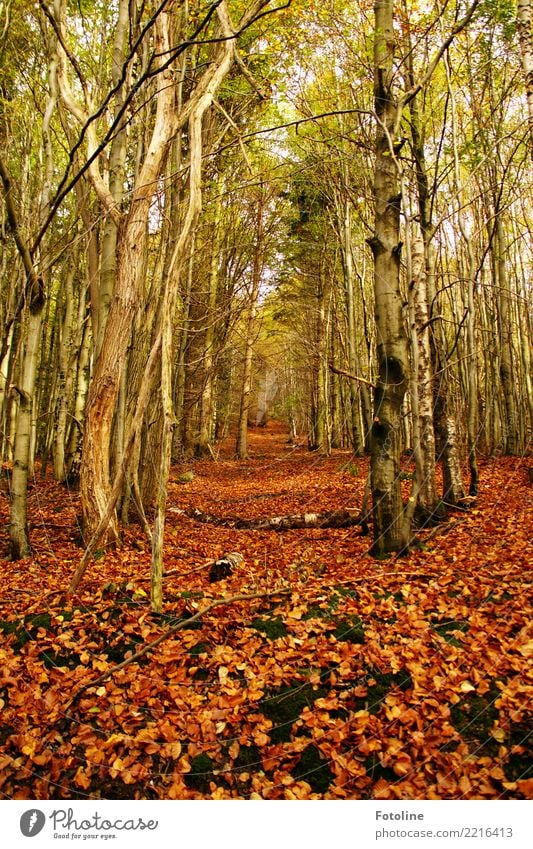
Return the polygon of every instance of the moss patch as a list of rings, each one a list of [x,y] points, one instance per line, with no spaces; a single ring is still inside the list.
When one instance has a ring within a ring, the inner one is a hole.
[[[312,708],[316,699],[325,697],[328,691],[324,686],[315,688],[309,683],[303,683],[299,681],[293,681],[288,685],[269,691],[258,704],[261,711],[272,722],[273,726],[269,733],[272,743],[286,742],[291,739],[292,726],[305,707]]]
[[[431,627],[437,633],[448,643],[456,647],[461,647],[462,643],[457,637],[457,632],[464,633],[468,632],[470,626],[468,622],[452,619],[445,619],[438,622],[433,623]]]
[[[40,658],[47,669],[59,667],[65,667],[69,669],[73,669],[80,665],[80,658],[78,654],[74,652],[67,652],[63,653],[58,651],[45,651],[40,654]]]
[[[292,772],[293,778],[304,780],[310,785],[313,792],[321,794],[325,793],[334,779],[334,775],[330,769],[328,761],[322,756],[318,748],[311,744],[304,749],[298,762]]]
[[[184,775],[184,781],[187,787],[197,790],[202,793],[206,794],[210,792],[210,782],[214,780],[213,768],[214,764],[213,760],[205,753],[200,753],[191,759],[191,768],[190,772]]]
[[[373,753],[365,760],[364,764],[367,775],[376,782],[381,779],[390,782],[398,781],[398,777],[390,767],[383,767],[380,762],[378,755]]]
[[[359,644],[365,643],[365,634],[362,621],[356,616],[348,616],[337,620],[333,634],[338,641],[344,641]]]
[[[470,693],[450,708],[450,722],[463,739],[478,752],[483,748],[483,753],[496,756],[498,752],[498,745],[491,735],[495,720],[500,716],[498,710],[495,706],[495,701],[500,695],[500,691],[493,681],[489,691],[482,696],[475,693]]]
[[[383,673],[378,670],[371,669],[367,674],[366,679],[367,692],[366,696],[355,698],[352,703],[354,710],[367,710],[371,714],[377,714],[381,707],[386,696],[393,687],[397,687],[404,692],[413,686],[411,675],[403,669],[396,673]]]
[[[253,620],[250,627],[262,633],[270,640],[274,640],[287,635],[287,628],[280,615],[276,616],[268,617],[259,617]]]
[[[511,781],[515,781],[533,778],[533,744],[531,738],[531,724],[518,724],[512,726],[510,731],[508,745],[512,748],[511,752],[503,767],[507,780]]]
[[[14,635],[15,637],[11,645],[15,652],[19,652],[22,647],[28,642],[36,638],[39,629],[51,630],[51,616],[47,613],[39,613],[35,614],[28,614],[22,620],[18,619],[12,620],[0,620],[0,630],[5,636]]]

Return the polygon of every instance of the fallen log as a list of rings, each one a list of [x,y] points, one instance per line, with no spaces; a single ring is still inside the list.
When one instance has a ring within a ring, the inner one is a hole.
[[[282,531],[298,529],[321,528],[346,528],[356,526],[361,526],[361,535],[366,535],[369,531],[366,517],[361,516],[360,512],[347,508],[319,513],[313,512],[301,514],[292,514],[283,516],[246,519],[239,517],[221,517],[206,513],[196,508],[184,510],[177,508],[169,508],[169,512],[185,515],[189,518],[200,523],[222,527],[246,530],[261,530]]]

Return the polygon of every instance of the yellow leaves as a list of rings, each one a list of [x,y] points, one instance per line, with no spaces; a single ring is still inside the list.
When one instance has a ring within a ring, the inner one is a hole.
[[[269,735],[264,732],[257,729],[252,732],[252,738],[254,742],[258,747],[262,747],[267,745],[270,741]]]
[[[533,639],[530,639],[517,647],[517,651],[523,656],[528,659],[533,658]]]
[[[468,775],[465,774],[460,777],[458,784],[460,790],[463,795],[467,795],[471,793],[473,786]]]
[[[392,767],[395,774],[401,777],[408,775],[413,769],[413,764],[410,757],[405,753],[400,753],[398,757],[394,761]]]
[[[402,596],[404,599],[408,599],[411,592],[411,585],[410,583],[406,583],[400,588],[400,592]]]
[[[470,681],[466,680],[462,682],[461,681],[460,688],[461,692],[464,693],[474,692],[476,689],[474,685],[470,682]]]
[[[125,764],[123,758],[117,756],[112,762],[110,766],[109,772],[110,778],[116,778],[121,775],[125,767]]]
[[[301,620],[303,615],[307,612],[307,604],[303,604],[295,607],[288,613],[288,619]]]
[[[105,750],[112,748],[118,743],[123,743],[126,739],[123,734],[119,733],[111,734],[103,744],[102,747]]]
[[[396,704],[394,704],[389,707],[388,705],[386,709],[386,713],[387,719],[392,720],[399,718],[402,714],[402,707]]]
[[[500,743],[504,743],[507,737],[506,731],[500,727],[496,727],[491,732],[491,736]]]
[[[75,785],[85,790],[89,790],[91,783],[90,772],[83,767],[79,767],[75,775],[73,780]]]

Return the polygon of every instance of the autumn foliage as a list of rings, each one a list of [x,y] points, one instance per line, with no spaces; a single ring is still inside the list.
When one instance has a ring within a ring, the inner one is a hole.
[[[154,616],[149,608],[150,548],[138,524],[128,526],[120,550],[97,553],[76,596],[68,600],[64,592],[80,554],[76,493],[36,474],[31,493],[33,557],[16,563],[3,560],[0,622],[3,638],[0,650],[0,790],[5,798],[274,799],[519,799],[533,796],[527,668],[533,649],[527,593],[532,567],[533,493],[523,459],[480,459],[481,483],[478,502],[469,512],[453,514],[443,528],[406,557],[377,561],[368,555],[369,540],[356,528],[253,531],[199,524],[170,508],[167,516],[164,615]],[[337,450],[327,459],[286,444],[286,435],[273,426],[250,433],[251,460],[238,462],[222,452],[217,462],[199,461],[172,470],[168,507],[251,517],[360,507],[368,462]],[[210,564],[227,552],[241,552],[244,559],[225,580],[209,583]],[[4,481],[0,504],[3,521],[2,556],[7,554],[8,482]],[[129,663],[122,663],[164,634],[159,643]],[[405,460],[406,496],[411,468]],[[226,600],[199,616],[212,602]]]

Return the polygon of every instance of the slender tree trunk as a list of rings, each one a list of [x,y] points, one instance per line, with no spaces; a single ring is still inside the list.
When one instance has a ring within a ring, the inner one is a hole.
[[[28,530],[27,507],[27,494],[28,476],[31,454],[31,436],[33,397],[35,390],[44,296],[41,286],[38,283],[31,295],[26,333],[26,342],[20,384],[16,389],[19,395],[19,402],[16,426],[14,450],[14,459],[11,490],[10,551],[13,561],[28,556],[31,552]]]
[[[499,324],[500,377],[505,411],[505,420],[503,425],[504,441],[504,449],[507,454],[516,455],[520,452],[519,426],[518,413],[515,396],[515,379],[516,367],[513,368],[513,356],[511,327],[509,283],[506,266],[506,259],[505,240],[500,211],[496,211],[495,229],[494,236],[495,264],[497,280],[496,299],[498,304]]]
[[[75,252],[73,265],[67,272],[65,276],[64,311],[59,342],[58,362],[58,378],[56,424],[54,438],[54,476],[57,481],[64,481],[66,474],[66,459],[67,421],[69,401],[72,389],[72,383],[73,375],[71,366],[73,329],[74,303],[73,281],[77,262],[77,257]]]
[[[199,434],[195,452],[198,457],[208,456],[212,453],[214,388],[215,379],[214,368],[215,361],[214,354],[216,319],[216,308],[218,288],[218,275],[221,241],[222,187],[222,180],[216,183],[217,195],[213,225],[213,239],[211,261],[209,276],[205,320],[204,352],[203,361],[204,376],[203,387],[200,402],[200,411]]]
[[[354,273],[352,247],[351,202],[349,197],[344,197],[343,237],[344,276],[346,299],[348,363],[349,370],[353,375],[359,372],[356,348],[355,307],[354,298]],[[360,427],[360,418],[359,401],[360,389],[355,382],[351,381],[348,386],[349,398],[349,421],[350,439],[355,454],[363,454],[363,442]]]
[[[375,394],[374,417],[371,434],[371,482],[373,503],[374,536],[373,553],[377,556],[404,549],[408,541],[405,533],[400,479],[401,429],[402,407],[409,375],[407,338],[403,321],[400,287],[400,194],[397,162],[393,152],[392,142],[396,137],[398,118],[398,105],[393,94],[394,58],[393,0],[375,0],[374,99],[377,125],[375,148],[374,199],[375,207],[375,231],[369,242],[374,258],[375,315],[377,334],[378,380]]]
[[[247,459],[247,432],[252,384],[253,347],[255,342],[257,313],[259,290],[264,261],[264,207],[265,199],[264,188],[261,184],[257,205],[256,228],[256,244],[254,252],[250,296],[246,326],[245,350],[236,446],[236,455],[238,459]]]
[[[518,0],[517,9],[517,26],[522,68],[525,82],[527,104],[531,152],[533,158],[533,33],[532,29],[533,23],[532,4],[532,0]]]
[[[411,246],[411,269],[414,330],[413,346],[416,346],[416,371],[412,376],[412,381],[416,383],[417,445],[415,445],[415,458],[417,459],[418,495],[415,513],[422,524],[442,516],[438,508],[438,499],[436,487],[435,464],[436,459],[433,408],[433,376],[431,350],[429,332],[425,251],[422,236],[414,233]]]

